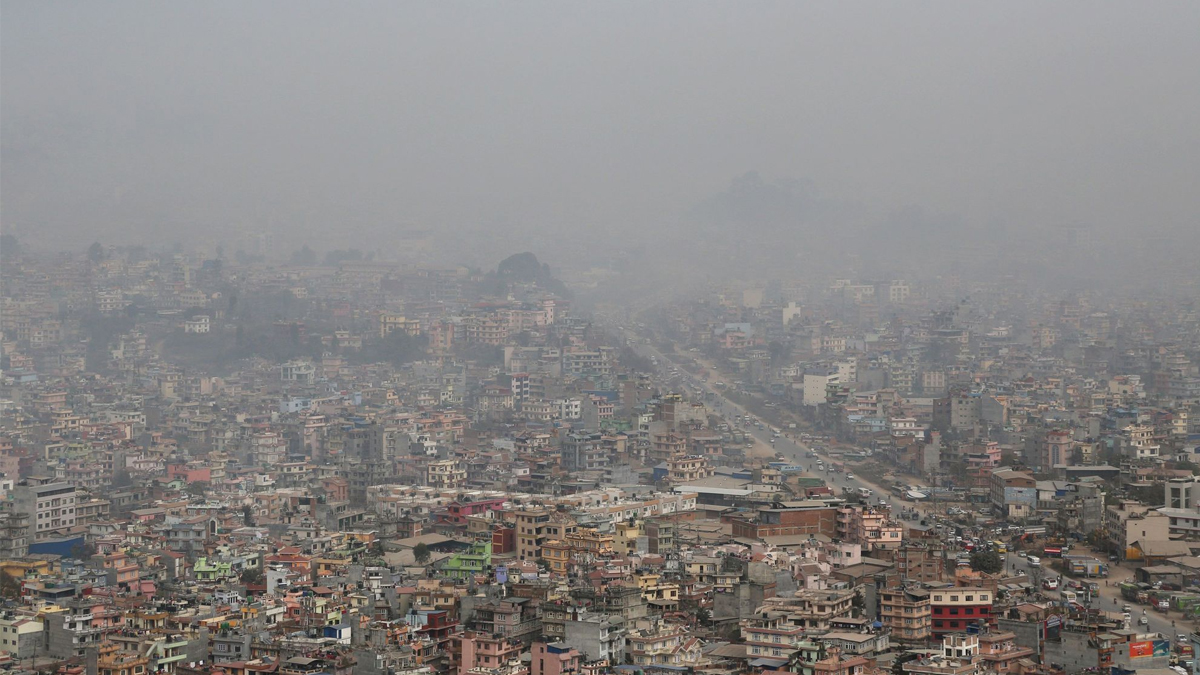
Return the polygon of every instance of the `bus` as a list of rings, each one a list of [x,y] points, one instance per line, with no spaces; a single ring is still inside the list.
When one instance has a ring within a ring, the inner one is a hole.
[[[1005,554],[1008,552],[1006,544],[1001,541],[997,540],[991,542],[992,545],[995,551],[1000,554]]]

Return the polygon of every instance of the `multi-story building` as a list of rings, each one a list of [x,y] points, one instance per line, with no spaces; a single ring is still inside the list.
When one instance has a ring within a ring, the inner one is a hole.
[[[971,587],[931,589],[930,600],[933,636],[938,637],[951,633],[959,633],[967,631],[969,627],[979,628],[990,624],[992,617],[991,611],[994,599],[992,591],[984,588]]]
[[[1109,506],[1105,511],[1105,524],[1104,529],[1108,536],[1108,543],[1111,550],[1124,559],[1141,555],[1131,546],[1136,542],[1159,542],[1169,540],[1171,517],[1176,519],[1176,527],[1186,527],[1186,519],[1180,516],[1172,516],[1170,511],[1152,511],[1150,507],[1132,500],[1123,500]]]
[[[14,511],[0,512],[0,559],[10,559],[23,558],[28,556],[30,535],[30,515],[24,512]]]
[[[1006,631],[1002,632],[991,632],[979,635],[979,659],[985,671],[1002,675],[1008,673],[1017,671],[1020,667],[1019,660],[1033,657],[1035,653],[1033,649],[1017,645],[1015,633]]]
[[[880,613],[883,626],[890,630],[892,640],[903,643],[925,643],[932,635],[932,612],[930,590],[910,587],[908,588],[887,588],[879,590]]]
[[[713,471],[705,457],[692,455],[675,457],[668,461],[668,480],[674,484],[685,484],[713,476]]]
[[[513,661],[519,661],[525,644],[516,639],[485,634],[474,631],[466,631],[457,637],[459,644],[459,675],[465,675],[471,670],[477,668],[491,669],[505,666]]]
[[[515,513],[517,544],[517,555],[520,560],[536,560],[542,557],[542,546],[551,539],[548,529],[550,525],[551,517],[549,509],[536,509],[520,510]]]
[[[895,550],[893,560],[901,577],[907,580],[921,582],[938,582],[946,579],[946,567],[945,550],[940,542],[930,543],[910,541],[900,548]]]
[[[831,630],[831,624],[834,620],[851,616],[853,609],[853,603],[856,593],[852,590],[800,590],[794,596],[766,598],[759,611],[776,611],[785,613],[789,624],[798,626],[809,632],[826,631]]]
[[[75,485],[63,482],[50,482],[51,479],[30,477],[24,484],[17,485],[14,490],[15,508],[28,516],[30,529],[34,542],[68,534],[76,524],[76,506],[77,498]]]
[[[633,665],[649,669],[658,667],[677,668],[690,668],[701,664],[704,659],[700,640],[688,634],[682,627],[668,626],[661,624],[647,629],[630,631],[628,638],[628,658]]]
[[[979,636],[971,634],[955,634],[944,636],[941,653],[936,653],[902,664],[904,675],[977,675],[980,671],[980,665],[977,661],[979,649]]]
[[[34,615],[10,610],[0,611],[0,652],[5,653],[18,660],[35,657],[41,650],[44,636],[42,622]]]
[[[998,515],[1009,520],[1020,520],[1036,515],[1037,495],[1036,482],[1030,474],[1005,468],[992,470],[990,484],[990,494],[992,505]]]
[[[426,485],[440,489],[456,489],[466,481],[466,472],[457,458],[430,462],[426,468]]]
[[[603,436],[598,432],[569,433],[563,437],[561,448],[561,460],[563,469],[570,472],[585,471],[599,471],[609,466],[609,453],[602,441]]]
[[[624,654],[626,631],[617,624],[615,619],[599,613],[581,613],[573,619],[564,622],[564,643],[580,652],[586,660],[593,662],[603,660],[613,664],[624,662]]]
[[[106,642],[109,635],[121,629],[124,624],[122,612],[115,607],[102,604],[86,605],[81,603],[42,612],[47,635],[46,650],[49,655],[63,659],[84,656],[88,648],[97,646]]]
[[[839,507],[837,518],[839,536],[845,540],[860,544],[865,551],[882,550],[895,550],[903,544],[903,526],[889,520],[889,510],[858,506]]]
[[[740,621],[741,638],[747,647],[747,655],[752,658],[788,659],[799,650],[799,644],[805,639],[805,630],[802,626],[791,624],[787,613],[782,611],[758,611],[750,618]]]
[[[1136,424],[1122,429],[1121,448],[1124,455],[1131,459],[1155,459],[1159,457],[1161,446],[1155,442],[1153,426]]]
[[[823,501],[784,502],[780,507],[760,508],[754,518],[737,518],[732,520],[733,536],[737,538],[759,539],[769,536],[821,534],[832,537],[836,535],[837,525],[837,508]]]
[[[561,643],[548,644],[544,642],[537,642],[532,645],[531,654],[530,675],[577,675],[581,674],[582,655],[576,650]]]

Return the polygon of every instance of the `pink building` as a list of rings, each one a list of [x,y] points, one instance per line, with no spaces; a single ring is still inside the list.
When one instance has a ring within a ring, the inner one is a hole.
[[[574,649],[560,643],[550,644],[542,642],[534,642],[530,651],[532,657],[530,675],[563,675],[580,673],[582,661],[582,655]]]
[[[513,661],[519,661],[523,646],[520,640],[480,634],[473,631],[467,631],[459,637],[461,649],[460,661],[458,671],[459,675],[466,675],[470,670],[478,668],[488,670],[502,667]]]

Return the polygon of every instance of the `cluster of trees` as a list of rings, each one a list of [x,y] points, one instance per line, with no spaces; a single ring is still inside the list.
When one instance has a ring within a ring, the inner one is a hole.
[[[376,253],[372,252],[365,253],[355,248],[345,250],[339,249],[326,252],[322,264],[326,266],[336,266],[346,261],[369,261],[374,259]],[[299,249],[293,252],[290,258],[292,264],[308,266],[314,266],[318,264],[318,254],[306,244]]]
[[[628,368],[634,371],[648,374],[654,372],[654,368],[653,364],[649,358],[639,354],[630,347],[626,346],[622,348],[619,356],[620,362]]]
[[[498,293],[504,293],[513,283],[533,283],[539,287],[564,298],[570,298],[571,294],[564,283],[553,275],[548,264],[541,263],[533,253],[525,252],[510,256],[499,263],[495,272],[487,276]]]
[[[970,566],[974,571],[992,574],[1002,571],[1004,566],[1004,560],[995,550],[989,549],[987,550],[978,550],[972,553],[970,557]]]
[[[424,335],[412,336],[402,331],[396,330],[386,336],[365,340],[361,349],[348,351],[343,354],[350,363],[359,364],[387,362],[397,366],[419,360],[424,356],[428,340]]]

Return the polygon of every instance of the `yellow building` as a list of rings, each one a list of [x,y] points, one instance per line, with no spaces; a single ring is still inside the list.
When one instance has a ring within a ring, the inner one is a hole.
[[[637,538],[645,535],[643,523],[640,519],[632,522],[626,521],[617,522],[614,527],[613,544],[614,550],[625,555],[632,555],[637,553]]]
[[[547,564],[551,573],[564,576],[568,573],[571,559],[572,551],[571,546],[565,542],[558,540],[551,540],[542,544],[541,549],[541,554],[542,558]]]
[[[612,534],[598,532],[595,528],[578,528],[566,535],[566,542],[574,552],[596,556],[611,555],[614,549],[614,538]]]
[[[420,334],[420,324],[418,320],[414,319],[408,319],[403,316],[384,313],[380,315],[380,337],[385,337],[395,331],[399,330],[411,336],[415,336]]]
[[[50,562],[45,560],[6,560],[0,562],[0,572],[19,580],[31,576],[35,577],[49,575],[52,571],[52,567]]]

